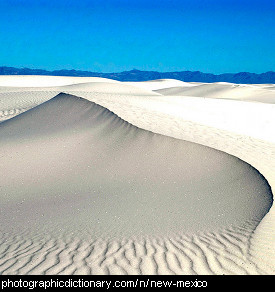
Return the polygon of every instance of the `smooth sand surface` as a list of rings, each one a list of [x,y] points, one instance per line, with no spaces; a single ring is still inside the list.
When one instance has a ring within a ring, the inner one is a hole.
[[[0,76],[0,111],[3,120],[0,124],[0,191],[1,249],[0,274],[273,274],[275,270],[274,243],[274,214],[272,190],[275,186],[275,138],[273,132],[275,124],[275,108],[273,104],[197,97],[163,96],[153,88],[126,83],[94,79],[84,82],[66,84],[67,77],[49,77],[48,87],[45,77],[18,77],[12,89],[13,77],[4,76],[2,84]],[[159,79],[156,83],[162,88],[168,88],[179,82]]]
[[[56,76],[52,76],[18,75],[4,75],[0,77],[1,81],[0,86],[3,87],[43,87],[62,86],[82,83],[93,82],[104,82],[108,81],[108,83],[115,83],[119,81],[102,78],[94,77],[70,77]]]
[[[154,91],[164,95],[172,95],[187,96],[200,97],[217,98],[249,101],[253,101],[269,103],[275,104],[274,90],[272,86],[248,85],[244,84],[240,84],[224,83],[221,82],[217,83],[202,83],[192,84],[192,87],[188,86],[179,86],[157,89]]]
[[[187,87],[196,86],[196,84],[193,84],[189,82],[184,82],[179,80],[171,79],[158,79],[156,80],[147,81],[141,82],[124,82],[124,84],[126,84],[153,91],[154,90],[158,90],[165,89],[173,87]]]

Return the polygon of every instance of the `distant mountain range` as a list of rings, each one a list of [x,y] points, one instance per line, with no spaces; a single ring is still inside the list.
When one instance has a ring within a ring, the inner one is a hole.
[[[145,81],[159,79],[175,79],[188,82],[225,82],[251,84],[256,84],[275,83],[275,72],[271,71],[259,74],[246,72],[221,74],[217,75],[208,73],[203,73],[199,71],[191,71],[169,72],[146,71],[134,70],[117,73],[99,73],[87,71],[73,70],[61,70],[49,71],[40,69],[18,68],[2,66],[4,67],[0,67],[0,75],[41,75],[64,76],[93,77],[100,77],[112,79],[120,81]]]

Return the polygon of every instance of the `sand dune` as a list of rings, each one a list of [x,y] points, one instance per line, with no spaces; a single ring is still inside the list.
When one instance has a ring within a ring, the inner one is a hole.
[[[76,84],[64,86],[57,88],[61,91],[71,91],[69,92],[77,91],[81,91],[97,93],[106,93],[110,94],[131,95],[139,96],[140,95],[159,95],[159,94],[150,90],[148,90],[127,84],[116,83],[104,82],[89,82],[91,83],[86,83]]]
[[[197,85],[192,83],[191,83],[173,79],[159,79],[157,80],[148,81],[140,82],[124,82],[124,83],[141,88],[149,90],[157,90],[166,89],[172,87],[191,87]]]
[[[17,92],[26,92],[49,91],[56,91],[60,92],[69,91],[84,91],[98,93],[118,94],[137,95],[159,95],[159,94],[150,90],[144,89],[140,87],[134,86],[130,84],[122,84],[118,82],[105,81],[104,79],[99,82],[95,77],[94,80],[90,82],[82,82],[66,85],[47,86],[25,87],[0,86],[0,93]]]
[[[170,95],[189,96],[200,97],[217,98],[230,99],[261,102],[270,103],[275,103],[274,91],[273,93],[272,88],[268,86],[262,87],[254,85],[244,85],[225,83],[216,83],[208,84],[210,83],[203,84],[199,84],[191,87],[189,86],[172,87],[160,89],[154,91],[164,95]]]
[[[115,95],[122,96],[141,96],[158,96],[159,94],[149,90],[126,84],[121,85],[121,83],[110,80],[98,78],[90,78],[90,82],[82,83],[86,78],[78,80],[77,77],[67,80],[64,76],[64,80],[58,77],[56,81],[51,77],[48,84],[57,84],[71,81],[76,82],[70,85],[38,87],[46,83],[45,76],[39,76],[44,78],[38,78],[37,82],[34,82],[37,76],[28,78],[24,77],[22,81],[16,80],[19,78],[10,79],[6,77],[3,82],[2,82],[0,77],[0,122],[9,119],[46,101],[57,95],[58,93],[63,92],[75,93],[76,92],[84,92],[91,93],[94,97],[103,95],[107,95],[109,97],[114,97]],[[17,85],[20,83],[23,87],[1,86],[2,83],[8,83]],[[26,87],[31,84],[31,81],[37,85],[36,87]]]
[[[0,123],[1,222],[0,245],[1,254],[0,274],[271,274],[275,272],[274,241],[274,212],[271,189],[275,187],[275,150],[272,132],[274,124],[274,105],[258,103],[173,96],[163,96],[151,93],[149,88],[133,89],[132,85],[103,80],[102,86],[96,81],[82,84],[57,86],[49,91],[42,87],[30,91],[4,92],[0,94],[1,110],[15,105],[29,104],[29,109]],[[259,114],[255,123],[255,113]]]
[[[54,76],[46,76],[24,75],[8,75],[6,76],[4,75],[0,77],[0,87],[44,87],[61,86],[75,84],[91,82],[104,82],[108,81],[110,83],[115,83],[119,81],[109,79],[94,77],[76,77]]]
[[[52,98],[57,95],[60,91],[48,91],[44,90],[36,91],[28,91],[26,92],[21,90],[16,92],[10,91],[4,92],[0,92],[0,122],[11,118],[36,106]]]

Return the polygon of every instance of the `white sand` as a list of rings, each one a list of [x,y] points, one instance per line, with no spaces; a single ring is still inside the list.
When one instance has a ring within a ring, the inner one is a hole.
[[[266,86],[242,84],[236,84],[221,82],[216,83],[193,83],[191,88],[190,83],[186,86],[172,86],[155,89],[154,90],[159,93],[165,95],[191,96],[196,97],[205,97],[211,98],[230,99],[235,100],[254,101],[268,103],[275,103],[274,88],[271,86],[266,85]]]
[[[104,82],[108,81],[108,83],[115,83],[119,81],[102,78],[94,77],[74,77],[52,76],[45,76],[17,75],[5,75],[0,77],[1,78],[1,82],[0,86],[3,87],[43,87],[62,86],[82,83],[93,82]]]
[[[195,97],[162,96],[156,87],[144,87],[144,83],[126,83],[96,78],[88,80],[64,77],[24,77],[2,76],[0,80],[0,113],[3,121],[0,125],[0,195],[1,245],[0,274],[226,274],[271,274],[275,273],[274,238],[274,211],[270,186],[275,188],[275,138],[273,133],[275,124],[275,105],[265,102],[242,101]],[[161,89],[173,87],[181,81],[160,80],[155,82]],[[248,86],[256,91],[260,86]],[[213,91],[213,84],[209,84],[209,91]],[[230,85],[233,94],[235,87]]]
[[[171,79],[158,79],[156,80],[140,82],[124,82],[124,84],[126,84],[153,91],[154,90],[158,90],[176,87],[190,87],[198,85],[188,82],[184,82],[179,80]]]

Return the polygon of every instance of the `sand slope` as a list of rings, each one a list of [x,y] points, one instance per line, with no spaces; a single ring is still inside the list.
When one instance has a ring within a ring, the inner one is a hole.
[[[192,86],[168,87],[169,88],[158,89],[154,91],[164,95],[170,95],[189,96],[200,97],[217,98],[238,100],[253,101],[269,103],[275,103],[274,90],[273,92],[272,87],[262,87],[255,85],[250,85],[223,83],[210,83],[202,84],[198,83],[198,84]]]
[[[26,87],[24,88],[33,87],[45,87],[62,86],[82,83],[93,82],[104,82],[108,81],[108,83],[117,83],[118,81],[113,80],[109,79],[94,77],[75,77],[51,76],[19,75],[2,75],[0,78],[0,87]]]
[[[187,82],[179,81],[181,80],[169,79],[158,79],[156,80],[147,81],[141,82],[122,82],[125,84],[131,85],[139,88],[143,88],[144,89],[153,91],[154,90],[160,90],[169,88],[174,87],[183,87],[183,88],[187,87],[196,86],[196,83]]]
[[[274,238],[273,209],[262,219],[272,205],[272,196],[269,184],[274,187],[274,144],[270,135],[273,123],[274,105],[254,103],[249,103],[225,100],[181,99],[169,95],[169,102],[165,101],[166,96],[135,92],[127,95],[129,88],[122,85],[108,92],[109,88],[85,85],[70,94],[61,94],[51,91],[56,97],[46,96],[44,87],[37,90],[38,98],[26,91],[22,94],[36,107],[0,124],[1,188],[1,245],[0,273],[5,274],[58,274],[256,274],[274,273],[273,242]],[[258,169],[268,179],[269,185],[259,172],[239,159],[212,148],[220,149],[243,159]],[[11,95],[10,106],[21,101],[21,95]],[[250,127],[254,113],[258,109],[258,126]],[[206,147],[182,140],[187,140],[210,146]],[[235,112],[233,124],[230,113]],[[203,114],[209,112],[210,120]]]
[[[111,212],[122,218],[118,223],[125,225],[120,232],[137,234],[139,229],[144,233],[149,227],[149,234],[154,234],[160,228],[164,234],[169,231],[192,231],[203,230],[214,227],[221,227],[257,218],[263,218],[270,206],[270,196],[269,187],[262,182],[262,177],[251,167],[231,156],[200,145],[152,133],[135,127],[122,120],[108,110],[86,100],[65,94],[61,94],[49,101],[29,111],[1,124],[2,152],[8,151],[9,155],[3,157],[2,191],[6,194],[8,201],[21,200],[20,192],[25,200],[33,195],[37,201],[40,193],[47,197],[56,196],[55,187],[59,196],[66,197],[71,193],[80,200],[83,194],[90,196],[91,203],[99,197],[100,204],[107,205],[106,214],[100,215],[102,224],[110,225],[112,221],[105,223]],[[92,217],[87,219],[93,229],[95,219],[89,208],[89,213]],[[59,177],[57,187],[52,179],[54,177]],[[131,215],[136,221],[131,227]],[[27,173],[22,173],[22,169],[28,168]],[[195,212],[201,212],[199,217]],[[258,197],[259,192],[264,194]],[[31,162],[35,156],[35,161]]]
[[[120,85],[122,83],[111,80],[100,78],[91,77],[91,78],[74,77],[74,78],[59,77],[55,79],[54,77],[49,78],[48,83],[50,86],[42,87],[47,84],[47,76],[24,76],[20,79],[16,76],[3,76],[0,79],[0,122],[11,118],[44,102],[52,98],[61,92],[67,92],[71,93],[78,92],[83,92],[92,93],[93,97],[104,95],[113,98],[123,96],[131,97],[132,96],[158,96],[159,94],[149,90],[126,84]],[[14,85],[20,85],[23,87],[2,86],[3,84]],[[62,85],[67,83],[72,81],[72,84]],[[31,87],[34,83],[37,87]],[[91,82],[83,82],[88,80]]]

